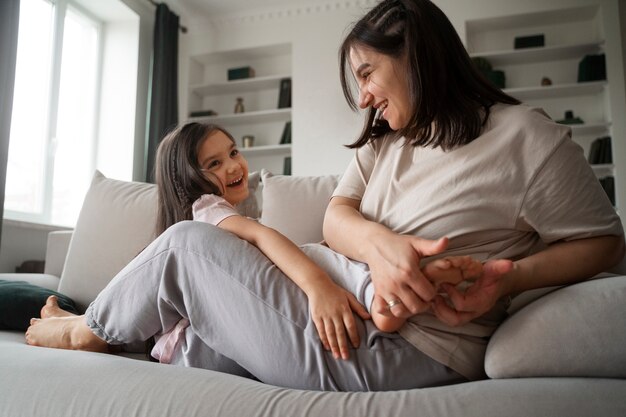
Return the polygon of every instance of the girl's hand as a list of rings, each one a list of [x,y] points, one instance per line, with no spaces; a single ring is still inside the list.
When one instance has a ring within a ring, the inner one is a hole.
[[[446,249],[448,242],[447,238],[443,238],[436,241],[389,232],[379,236],[372,243],[366,257],[366,262],[369,266],[376,294],[384,300],[386,304],[377,303],[378,307],[376,313],[384,315],[387,313],[386,308],[394,316],[400,318],[407,318],[411,316],[428,310],[436,294],[435,287],[424,275],[420,269],[420,261],[423,257],[435,255],[442,252]]]
[[[330,350],[335,358],[349,359],[349,353],[348,338],[354,348],[359,347],[360,339],[353,312],[359,315],[362,319],[366,320],[371,318],[364,306],[359,303],[354,295],[333,282],[327,282],[316,287],[315,291],[308,295],[311,314],[322,344],[326,350]]]
[[[459,291],[454,285],[448,284],[442,284],[442,287],[449,297],[449,305],[442,296],[438,295],[432,304],[433,313],[443,322],[451,326],[459,326],[481,316],[490,310],[495,304],[498,299],[504,295],[505,281],[504,276],[513,269],[513,262],[508,260],[492,260],[486,262],[483,266],[483,272],[478,279],[463,292]]]

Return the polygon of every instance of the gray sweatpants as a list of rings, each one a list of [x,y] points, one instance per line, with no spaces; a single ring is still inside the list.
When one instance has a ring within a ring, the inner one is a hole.
[[[306,295],[255,247],[231,234],[208,224],[196,222],[182,222],[167,230],[117,275],[89,307],[86,313],[86,321],[95,334],[110,344],[125,344],[147,339],[156,334],[171,329],[183,317],[191,322],[173,360],[177,363],[245,376],[253,376],[266,383],[285,387],[316,390],[365,391],[370,390],[394,390],[439,385],[463,381],[460,375],[426,356],[398,335],[380,332],[372,323],[356,317],[361,341],[359,348],[350,350],[350,360],[337,360],[323,348],[309,313]],[[359,301],[369,308],[373,293],[367,265],[352,261],[321,245],[305,245],[302,249],[340,285],[355,294]]]

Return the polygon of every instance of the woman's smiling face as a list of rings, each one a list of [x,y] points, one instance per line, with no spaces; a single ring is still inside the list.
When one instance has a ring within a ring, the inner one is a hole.
[[[359,96],[358,103],[360,108],[366,108],[372,106],[379,110],[380,114],[388,123],[392,130],[396,130],[406,127],[409,123],[411,112],[411,104],[408,92],[408,84],[405,71],[400,70],[401,65],[397,60],[368,48],[359,46],[353,46],[350,51],[350,62],[352,70],[359,87]]]

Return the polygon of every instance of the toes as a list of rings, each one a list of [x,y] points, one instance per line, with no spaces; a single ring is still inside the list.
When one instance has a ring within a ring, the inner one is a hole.
[[[36,324],[40,319],[38,318],[31,318],[30,321],[30,325],[32,326]]]
[[[57,296],[54,295],[50,295],[47,299],[46,304],[47,306],[52,307],[57,307],[58,309],[58,300]]]

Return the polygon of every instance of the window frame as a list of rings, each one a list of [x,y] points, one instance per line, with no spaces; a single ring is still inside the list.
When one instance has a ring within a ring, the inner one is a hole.
[[[93,25],[97,34],[97,50],[95,85],[93,109],[94,122],[89,137],[92,152],[88,157],[91,170],[95,170],[97,161],[99,114],[103,76],[104,31],[104,22],[91,13],[74,0],[40,0],[50,3],[53,7],[50,67],[49,92],[46,120],[43,155],[42,202],[41,212],[30,212],[13,210],[5,208],[4,213],[4,219],[22,222],[47,225],[54,225],[52,215],[54,171],[57,125],[59,114],[59,105],[65,21],[68,10]],[[62,225],[62,227],[69,227],[69,225]]]

